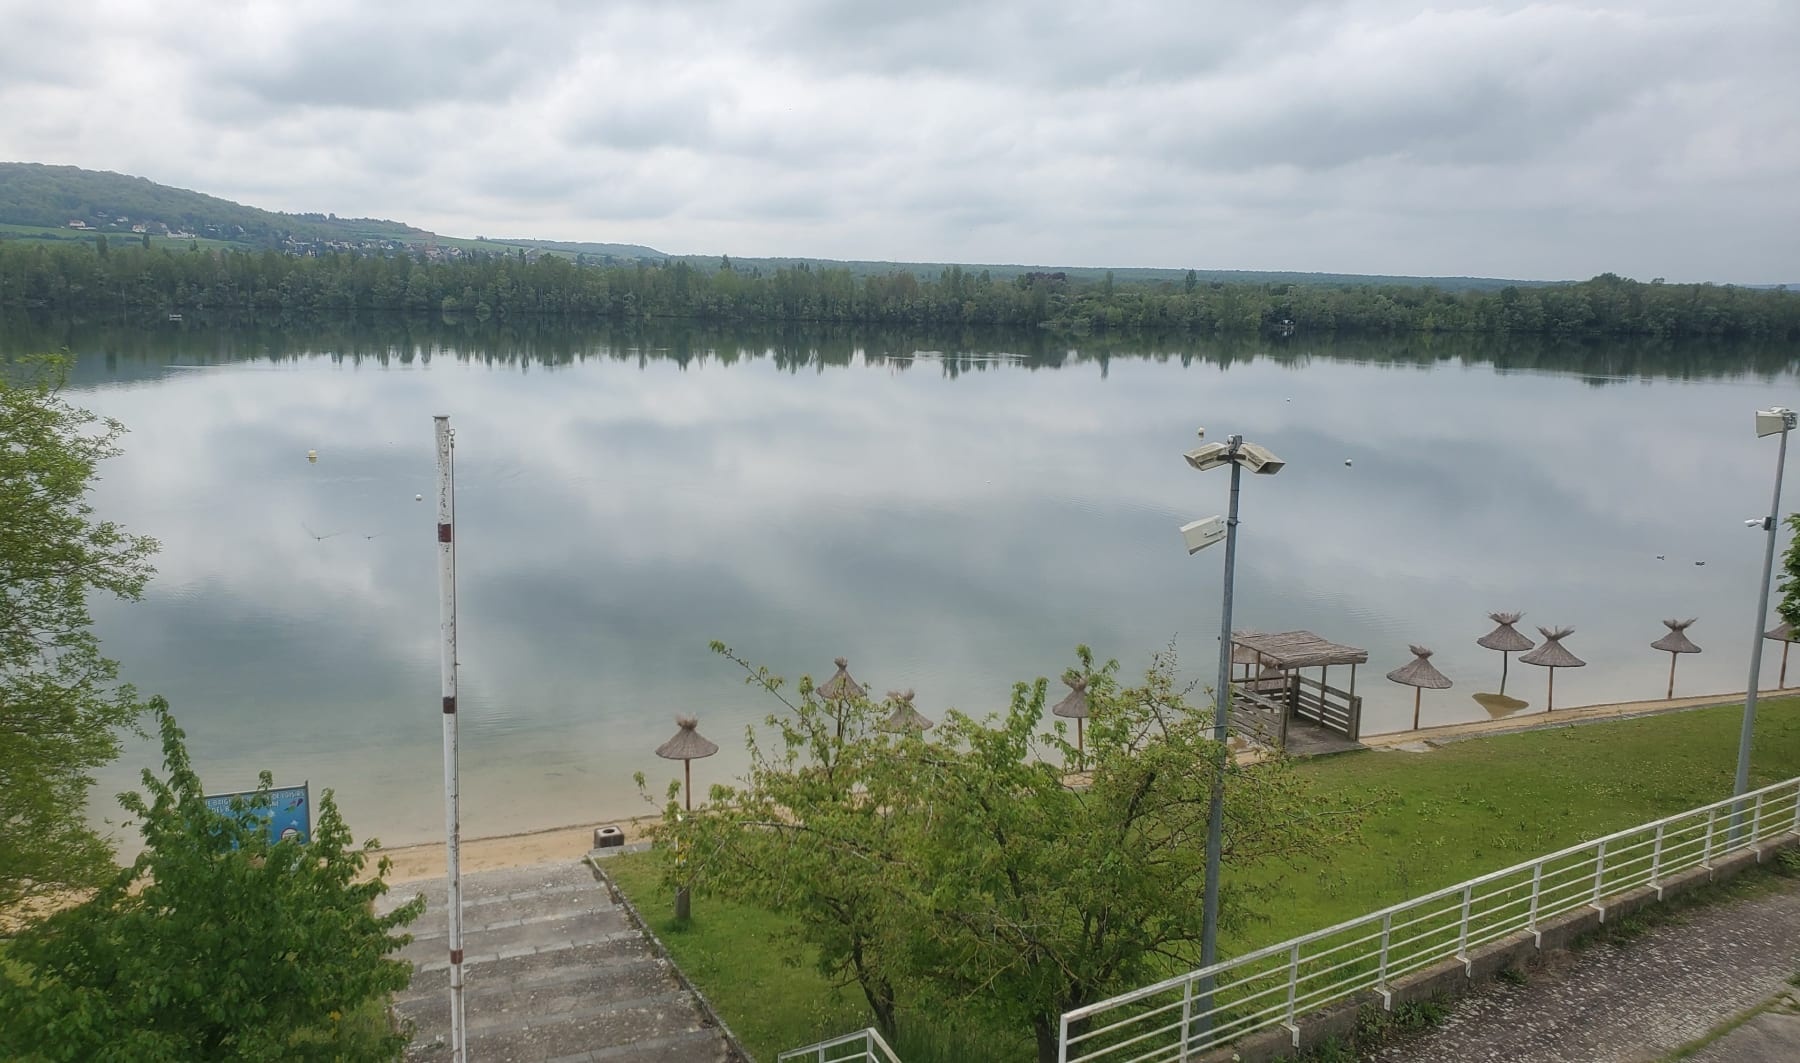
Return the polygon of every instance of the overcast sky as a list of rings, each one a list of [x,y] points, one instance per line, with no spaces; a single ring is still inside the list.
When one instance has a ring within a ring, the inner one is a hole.
[[[271,209],[394,218],[450,234],[641,242],[665,251],[872,259],[1578,278],[1601,272],[1754,283],[1800,280],[1800,3],[1795,0],[1628,0],[1541,3],[1378,0],[1006,0],[788,0],[263,2],[0,0],[0,158],[121,171]]]

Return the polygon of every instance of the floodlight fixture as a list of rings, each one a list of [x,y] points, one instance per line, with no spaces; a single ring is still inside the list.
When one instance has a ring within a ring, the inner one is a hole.
[[[1228,529],[1224,520],[1215,515],[1185,524],[1180,529],[1189,554],[1192,555],[1209,546],[1224,540]]]
[[[1207,471],[1232,463],[1232,447],[1226,443],[1215,442],[1196,448],[1185,453],[1184,457],[1190,466],[1199,471]]]
[[[1244,443],[1239,447],[1239,460],[1255,474],[1272,475],[1279,472],[1286,463],[1260,444]]]
[[[1794,430],[1797,426],[1795,411],[1780,406],[1776,406],[1765,410],[1756,410],[1755,419],[1756,433],[1759,438]]]

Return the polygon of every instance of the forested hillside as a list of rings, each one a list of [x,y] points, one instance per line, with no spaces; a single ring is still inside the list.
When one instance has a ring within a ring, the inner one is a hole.
[[[31,163],[0,163],[0,223],[70,230],[71,221],[101,232],[134,232],[133,226],[149,226],[155,234],[172,233],[250,245],[278,247],[290,242],[339,241],[361,243],[414,241],[434,235],[396,222],[367,219],[339,219],[331,215],[275,213],[121,174]]]
[[[40,311],[122,314],[255,310],[321,315],[390,311],[508,317],[544,315],[623,321],[659,317],[721,322],[805,321],[884,324],[1032,326],[1079,334],[1132,330],[1197,334],[1278,331],[1369,333],[1428,331],[1564,335],[1724,336],[1800,339],[1800,295],[1781,290],[1636,282],[1609,274],[1576,284],[1449,293],[1429,286],[1233,284],[1187,276],[1178,284],[1083,283],[1055,273],[1031,273],[1005,281],[952,266],[930,281],[905,272],[859,278],[846,269],[793,268],[764,273],[719,264],[705,271],[684,261],[623,267],[583,264],[553,256],[478,254],[455,260],[347,253],[301,256],[276,253],[183,251],[128,245],[65,246],[0,241],[0,305]]]

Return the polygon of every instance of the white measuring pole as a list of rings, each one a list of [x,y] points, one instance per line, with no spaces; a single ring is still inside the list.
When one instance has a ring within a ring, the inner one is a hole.
[[[453,450],[455,437],[447,416],[434,416],[437,460],[437,528],[441,649],[440,653],[447,850],[447,889],[451,1047],[451,1063],[466,1063],[465,1037],[462,908],[459,868],[459,809],[455,563]]]

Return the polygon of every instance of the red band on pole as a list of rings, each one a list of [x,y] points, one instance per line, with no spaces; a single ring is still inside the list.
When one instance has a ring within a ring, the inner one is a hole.
[[[437,526],[437,541],[441,543],[449,543],[453,541],[453,525],[449,523],[442,523]]]
[[[461,965],[463,962],[463,950],[460,949],[450,950],[450,962],[454,965]]]
[[[442,710],[444,714],[453,714],[457,711],[456,698],[452,696],[442,698]]]

